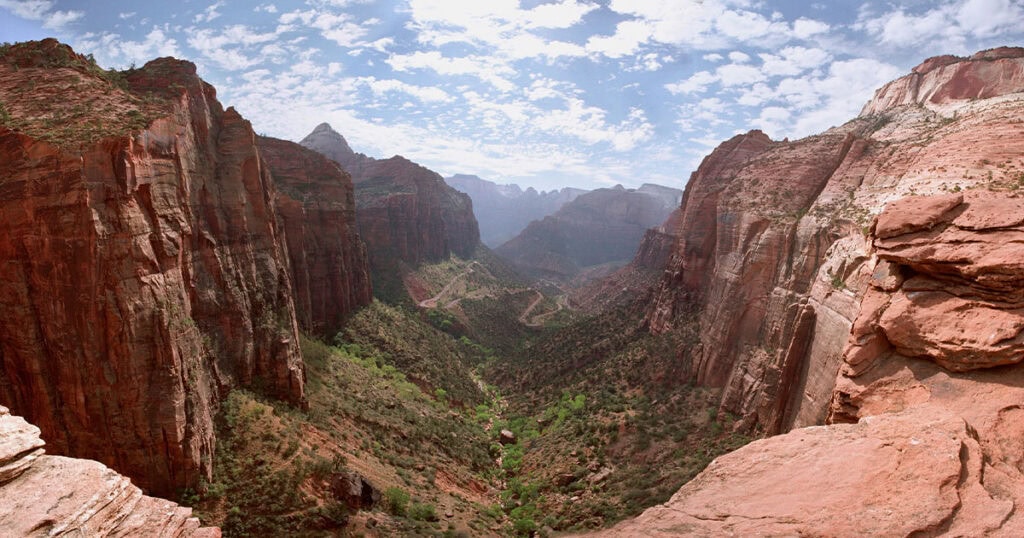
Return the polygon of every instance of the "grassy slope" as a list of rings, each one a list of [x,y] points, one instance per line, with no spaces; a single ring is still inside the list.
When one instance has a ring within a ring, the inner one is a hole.
[[[222,525],[228,536],[325,536],[363,532],[372,536],[487,535],[506,534],[502,512],[489,509],[497,502],[496,431],[485,431],[486,412],[477,421],[477,408],[462,408],[445,395],[412,383],[400,370],[383,359],[390,352],[370,344],[332,347],[312,339],[303,339],[302,348],[307,365],[309,410],[304,412],[248,392],[234,391],[225,403],[219,427],[214,483],[202,485],[202,495],[187,491],[184,500],[195,507],[205,523]],[[346,469],[358,472],[389,499],[403,491],[408,497],[401,508],[385,500],[371,510],[353,514],[330,495],[331,474]],[[396,335],[418,321],[402,310],[394,311],[400,323],[383,327]],[[490,399],[480,392],[478,408],[488,410]],[[438,339],[451,337],[435,332]]]

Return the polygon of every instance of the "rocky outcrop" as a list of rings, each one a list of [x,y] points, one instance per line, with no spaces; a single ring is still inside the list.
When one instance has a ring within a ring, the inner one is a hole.
[[[1024,292],[1020,249],[1024,208],[1016,193],[1024,182],[1024,84],[1000,85],[1018,75],[1014,49],[994,49],[965,60],[952,57],[932,59],[917,71],[946,74],[931,87],[957,86],[962,73],[976,73],[980,87],[1000,89],[977,100],[947,92],[941,103],[883,92],[862,116],[819,137],[781,144],[758,139],[760,149],[731,160],[728,155],[752,136],[730,140],[707,159],[688,186],[677,233],[679,240],[646,319],[655,332],[698,325],[701,343],[688,350],[702,379],[725,388],[722,407],[744,415],[747,424],[768,432],[790,431],[752,444],[717,460],[666,503],[608,531],[607,535],[814,535],[1015,536],[1024,533],[1024,519],[1017,509],[1024,499],[1020,412],[1024,383],[1022,343]],[[828,137],[848,148],[837,153],[827,144],[801,158],[809,168],[813,159],[839,161],[805,203],[782,207],[791,217],[765,209],[778,203],[757,187],[768,180],[773,189],[788,188],[798,176],[780,153],[810,147]],[[716,337],[719,323],[735,331]],[[717,176],[721,189],[703,182]],[[765,244],[785,254],[765,252]]]
[[[446,183],[459,191],[468,194],[472,200],[475,215],[480,227],[481,241],[489,247],[495,248],[516,236],[532,221],[541,219],[556,212],[563,206],[587,191],[569,187],[548,191],[538,191],[531,187],[523,191],[517,184],[500,185],[473,175],[457,174],[445,179]]]
[[[872,219],[888,202],[913,194],[950,195],[930,202],[939,206],[911,211],[899,222],[879,222],[881,236],[900,236],[955,216],[958,192],[971,188],[1016,189],[1024,166],[1020,121],[1024,82],[1019,79],[1020,57],[1013,49],[993,49],[968,59],[940,58],[924,63],[916,76],[931,76],[928,95],[945,97],[921,101],[921,90],[905,89],[899,98],[895,82],[877,95],[862,116],[822,134],[792,142],[774,142],[757,131],[728,140],[707,157],[689,183],[672,234],[679,237],[665,275],[656,288],[645,320],[655,334],[695,325],[701,342],[687,351],[698,382],[724,388],[722,408],[745,417],[745,423],[768,433],[822,422],[826,418],[837,373],[843,363],[843,349],[873,274],[867,235]],[[885,319],[905,329],[919,329],[919,302],[929,300],[925,289],[913,289],[914,301],[898,302]],[[961,79],[975,81],[987,90],[970,96],[936,88],[959,87]],[[924,344],[908,334],[895,336],[906,350],[925,354]],[[973,304],[944,302],[950,316]],[[958,262],[950,260],[940,271],[949,272]],[[887,237],[877,243],[882,253]]]
[[[1024,518],[1017,509],[1024,500],[1024,465],[1022,433],[1024,370],[1020,365],[1024,274],[1020,247],[1024,232],[1024,201],[1011,194],[980,190],[946,195],[909,197],[887,205],[874,226],[868,286],[843,356],[844,366],[835,388],[829,421],[837,424],[792,430],[787,434],[758,441],[718,459],[666,503],[610,530],[607,534],[656,536],[785,535],[882,536],[897,535],[1016,536],[1024,532]]]
[[[0,401],[39,426],[54,452],[98,460],[133,478],[146,491],[169,495],[210,475],[214,443],[213,420],[220,396],[232,387],[249,386],[299,405],[304,401],[304,371],[299,349],[288,259],[275,203],[275,187],[249,124],[232,109],[223,110],[212,87],[198,78],[193,64],[168,58],[157,59],[113,82],[89,65],[67,61],[71,49],[46,42],[24,44],[29,56],[46,58],[49,50],[63,51],[56,61],[17,69],[0,60],[0,94],[18,129],[0,128],[0,221],[4,229],[0,242]],[[86,128],[96,119],[86,115],[67,126],[67,136],[50,141],[28,113],[50,107],[80,110],[155,118],[106,137]],[[76,80],[82,91],[51,94]],[[123,111],[144,102],[142,114]]]
[[[912,70],[910,74],[889,83],[877,90],[874,97],[862,110],[862,115],[879,114],[895,107],[918,104],[941,105],[961,100],[986,99],[1020,91],[1024,84],[1024,47],[1001,47],[979,52],[967,58],[946,55],[930,58]]]
[[[595,536],[834,536],[838,537],[943,535],[983,536],[997,530],[1013,536],[1021,531],[1017,518],[1007,521],[1014,511],[1014,500],[1021,492],[988,492],[982,482],[986,472],[982,442],[970,424],[942,409],[921,407],[894,414],[871,417],[857,424],[799,429],[783,435],[757,441],[713,461],[708,468],[677,492],[668,502]],[[988,481],[1008,485],[1002,475]]]
[[[352,151],[343,137],[324,122],[299,143],[339,163],[351,176],[354,183],[359,232],[366,243],[374,273],[394,271],[393,264],[400,262],[413,266],[426,262],[438,262],[454,254],[464,258],[470,257],[479,243],[479,231],[469,197],[447,186],[440,175],[400,156],[379,160]]]
[[[351,177],[322,155],[291,142],[265,137],[258,137],[259,152],[270,170],[276,189],[275,205],[287,242],[293,290],[299,324],[304,330],[332,338],[342,327],[343,323],[356,309],[370,303],[372,296],[365,246],[356,231],[355,201]]]
[[[146,496],[126,478],[97,462],[45,454],[39,430],[20,417],[10,415],[8,408],[0,406],[0,526],[6,536],[131,536],[216,538],[222,534],[215,528],[201,528],[199,520],[191,516],[191,509],[165,500]]]
[[[639,189],[626,189],[620,186],[607,189],[598,189],[581,195],[548,217],[531,223],[522,233],[494,250],[526,273],[538,277],[566,281],[585,268],[608,263],[625,264],[635,254],[647,230],[662,224],[675,207],[681,196],[680,191],[666,187],[647,185]]]

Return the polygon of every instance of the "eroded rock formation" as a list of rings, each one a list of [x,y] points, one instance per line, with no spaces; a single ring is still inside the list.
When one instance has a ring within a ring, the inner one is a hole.
[[[725,387],[722,408],[743,415],[748,425],[770,433],[822,422],[826,418],[843,348],[871,276],[865,265],[871,247],[866,235],[872,219],[889,202],[911,194],[950,194],[969,188],[1016,189],[1024,166],[1021,122],[1024,83],[1019,76],[1024,57],[1019,49],[995,49],[966,58],[944,57],[928,60],[911,74],[879,91],[860,117],[817,136],[791,142],[774,142],[757,130],[728,140],[707,157],[689,182],[673,235],[679,238],[646,318],[653,332],[664,332],[688,323],[699,325],[700,344],[688,350],[698,382]],[[889,311],[887,320],[908,327],[919,308],[914,302],[904,302]],[[922,342],[897,336],[901,345],[921,351]],[[967,305],[945,303],[952,312]],[[918,226],[909,221],[897,226]]]
[[[960,194],[905,198],[888,205],[875,226],[868,287],[843,356],[844,365],[834,392],[829,421],[837,424],[804,428],[756,442],[716,460],[663,506],[652,508],[637,519],[612,528],[607,535],[714,536],[734,534],[867,536],[911,535],[1014,536],[1024,533],[1024,518],[1017,509],[1024,501],[1024,439],[1020,419],[1024,417],[1024,369],[1016,364],[1024,358],[1020,350],[1024,320],[1019,314],[1024,294],[1021,247],[1024,236],[1024,201],[1012,195],[981,190]]]
[[[250,124],[231,108],[224,111],[213,88],[198,78],[193,64],[164,57],[114,78],[54,39],[12,46],[0,60],[0,96],[11,118],[0,129],[0,267],[0,401],[41,428],[53,452],[98,460],[129,476],[147,491],[169,496],[209,475],[215,442],[213,420],[221,396],[232,387],[248,386],[301,406],[304,401],[304,370],[299,348],[291,273],[307,276],[308,294],[319,293],[319,283],[335,278],[333,292],[349,277],[323,276],[321,255],[342,257],[351,271],[354,301],[365,300],[365,282],[360,284],[357,241],[351,257],[337,250],[352,237],[342,221],[351,217],[351,200],[310,204],[288,193],[279,196]],[[300,189],[295,180],[318,179],[311,187],[326,196],[347,194],[343,184],[327,189],[323,177],[288,175],[291,157],[278,154],[274,164],[283,169],[281,184]],[[311,300],[298,310],[312,325],[332,317]],[[336,243],[310,242],[308,234],[342,233]],[[304,231],[288,249],[283,227]],[[344,179],[339,173],[326,173],[331,181]],[[61,130],[46,128],[58,117]],[[311,221],[297,223],[300,213]]]
[[[215,528],[201,528],[199,520],[191,516],[191,509],[165,500],[146,496],[129,479],[94,461],[46,455],[39,429],[19,417],[10,415],[8,408],[0,406],[0,528],[6,536],[112,536],[217,538],[222,534]]]
[[[398,261],[414,266],[424,262],[438,262],[454,254],[466,258],[470,257],[479,243],[479,231],[468,196],[449,187],[440,175],[401,156],[380,160],[353,151],[342,136],[324,122],[299,143],[337,162],[350,174],[354,183],[359,231],[366,243],[375,273],[384,270],[395,271],[388,265]]]
[[[355,200],[350,176],[322,155],[292,142],[259,136],[258,143],[261,156],[269,167],[276,189],[275,205],[287,241],[292,283],[300,327],[315,334],[331,337],[341,329],[343,323],[356,309],[369,303],[372,297],[365,246],[356,231]]]

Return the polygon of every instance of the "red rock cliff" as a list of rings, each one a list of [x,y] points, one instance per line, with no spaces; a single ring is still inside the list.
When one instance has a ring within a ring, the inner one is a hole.
[[[939,77],[928,83],[931,88],[958,88],[962,80],[972,80],[986,91],[967,94],[937,90],[928,95],[943,95],[941,108],[931,100],[922,105],[915,94],[886,100],[885,115],[867,113],[838,128],[794,142],[772,142],[760,131],[738,136],[724,143],[706,158],[688,185],[673,235],[679,237],[665,275],[656,289],[646,318],[653,332],[667,331],[684,324],[699,324],[700,343],[688,350],[698,382],[724,387],[722,408],[743,415],[749,424],[770,433],[825,420],[835,377],[842,363],[842,349],[858,311],[869,275],[865,273],[870,247],[864,235],[872,218],[889,201],[909,194],[942,193],[971,188],[1016,188],[1024,165],[1024,131],[1021,127],[1024,80],[1018,76],[1021,64],[1017,49],[996,49],[966,59],[948,58],[933,61],[927,73]]]
[[[166,495],[209,475],[214,445],[213,417],[219,396],[232,386],[252,386],[297,404],[303,401],[304,379],[288,265],[274,201],[275,189],[250,125],[232,109],[223,110],[212,87],[197,78],[193,64],[168,58],[155,60],[117,84],[62,45],[50,40],[17,46],[0,61],[0,94],[16,130],[0,127],[0,304],[0,401],[38,425],[56,453],[96,459],[130,476],[147,490]],[[132,124],[116,123],[126,118],[142,120]]]
[[[287,239],[292,281],[299,324],[305,330],[331,338],[338,332],[349,315],[372,300],[365,245],[356,231],[355,200],[350,176],[322,155],[292,142],[259,136],[258,143],[260,153],[270,169],[276,188],[276,209]]]
[[[1021,402],[1024,398],[1024,266],[1024,208],[1018,194],[1024,183],[1024,82],[1019,79],[1019,49],[993,49],[966,59],[939,56],[914,70],[920,76],[936,75],[923,86],[889,84],[859,118],[819,136],[785,145],[759,140],[758,150],[730,158],[753,134],[727,141],[704,162],[687,187],[675,251],[647,316],[653,330],[666,331],[688,323],[699,323],[701,343],[687,350],[704,381],[725,386],[722,407],[741,413],[765,432],[791,431],[758,441],[718,459],[665,503],[598,535],[615,536],[826,535],[835,536],[1024,536],[1024,470]],[[842,155],[817,192],[790,187],[822,161],[832,162]],[[758,190],[765,181],[775,189],[789,188],[797,201],[789,205]]]
[[[338,163],[352,176],[355,187],[359,231],[366,242],[375,271],[397,261],[414,266],[424,262],[438,262],[453,254],[466,258],[470,257],[479,243],[479,229],[473,214],[470,198],[448,186],[440,175],[400,156],[379,160],[352,151],[343,137],[326,124],[321,124],[299,143],[324,155]]]

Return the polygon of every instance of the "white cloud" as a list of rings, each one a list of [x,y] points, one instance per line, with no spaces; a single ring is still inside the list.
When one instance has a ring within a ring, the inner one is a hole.
[[[435,103],[448,102],[454,99],[448,93],[438,88],[412,85],[401,81],[392,79],[384,80],[380,80],[373,77],[364,77],[357,80],[360,82],[367,85],[376,95],[380,96],[390,92],[394,92],[403,93],[412,96],[425,103]]]
[[[395,71],[410,71],[414,69],[429,69],[441,75],[470,75],[489,83],[499,90],[507,92],[515,89],[516,85],[509,81],[505,76],[515,75],[515,70],[500,60],[488,57],[471,56],[456,58],[447,57],[436,51],[417,51],[411,54],[401,55],[391,55],[386,61]]]
[[[242,25],[231,25],[219,29],[199,28],[192,27],[185,30],[187,43],[208,61],[226,70],[241,70],[257,65],[265,59],[281,58],[287,51],[283,44],[278,42],[279,32],[284,30],[283,26],[274,32],[260,32],[250,27]]]
[[[824,33],[830,30],[830,25],[820,21],[804,18],[800,18],[793,22],[793,32],[794,36],[800,39],[806,39],[812,36]]]
[[[569,28],[580,23],[585,15],[598,8],[594,3],[565,0],[542,4],[531,9],[522,9],[518,0],[492,0],[477,2],[452,2],[448,0],[410,0],[409,9],[412,20],[410,27],[417,31],[420,42],[438,47],[452,43],[463,43],[478,47],[494,55],[515,59],[542,57],[555,58],[566,56],[581,56],[585,53],[581,44],[549,39],[532,30]]]
[[[259,12],[263,12],[272,14],[276,14],[278,12],[278,8],[272,2],[267,4],[262,4],[256,7],[255,11]]]
[[[670,83],[665,86],[668,91],[673,94],[678,94],[699,93],[704,91],[709,85],[718,81],[720,77],[707,71],[701,71],[694,74],[689,78],[683,81],[676,83]]]
[[[1019,2],[1012,0],[961,0],[943,2],[931,9],[918,13],[912,12],[902,7],[885,13],[875,13],[868,9],[862,9],[854,28],[868,33],[884,44],[899,47],[922,46],[941,46],[945,51],[968,52],[965,48],[968,39],[992,39],[1024,28],[1024,8]]]
[[[304,11],[294,11],[282,14],[279,18],[279,22],[284,25],[289,25],[300,23],[304,26],[318,30],[323,37],[332,41],[343,47],[350,48],[359,47],[368,45],[364,39],[368,34],[368,27],[378,21],[372,20],[357,22],[354,17],[346,13],[336,13],[324,10],[311,9]]]
[[[59,31],[68,25],[79,20],[84,16],[84,12],[72,10],[63,11],[54,9],[56,2],[49,0],[0,0],[0,7],[8,10],[17,16],[28,20],[41,22],[44,29]]]
[[[716,68],[716,75],[723,87],[750,85],[759,82],[764,81],[766,77],[759,68],[747,65],[733,64],[728,64]]]
[[[126,20],[135,17],[137,13],[133,11],[134,12],[123,12],[118,14],[118,17],[123,20]]]
[[[713,63],[719,62],[723,60],[724,56],[718,53],[711,53],[705,54],[702,58],[706,61]]]
[[[211,22],[221,16],[221,13],[217,10],[224,5],[223,1],[218,1],[204,9],[201,13],[195,15],[192,22],[196,23]]]
[[[126,40],[120,35],[111,33],[95,34],[88,33],[80,37],[74,44],[74,48],[81,53],[92,53],[100,65],[111,67],[126,68],[132,65],[140,66],[157,57],[169,56],[182,57],[177,41],[169,36],[167,27],[153,27],[149,33],[141,41]]]
[[[748,62],[751,58],[749,55],[740,51],[733,51],[728,54],[728,58],[734,63],[744,63]]]

